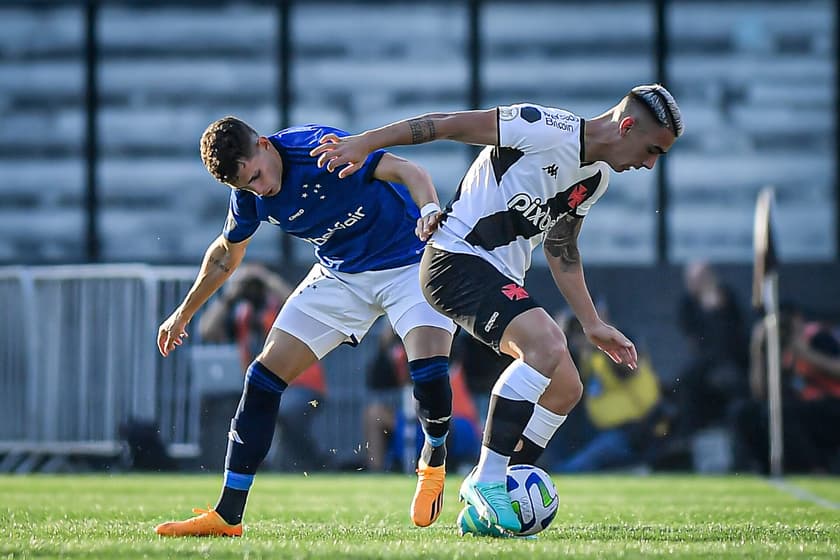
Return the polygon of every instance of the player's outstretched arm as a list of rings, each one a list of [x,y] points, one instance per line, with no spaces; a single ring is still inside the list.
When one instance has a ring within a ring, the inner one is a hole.
[[[321,144],[310,152],[311,156],[318,157],[318,167],[327,167],[330,172],[340,169],[339,177],[344,178],[360,169],[369,154],[376,150],[393,146],[425,143],[430,141],[447,139],[475,145],[496,145],[498,141],[496,109],[428,114],[392,123],[377,129],[367,131],[360,134],[341,138],[333,134],[325,135],[321,140]]]
[[[231,243],[221,234],[207,249],[199,272],[194,283],[182,302],[160,326],[158,332],[157,345],[161,354],[165,357],[177,346],[181,345],[187,336],[186,327],[194,315],[216,290],[218,290],[241,262],[249,239],[239,243]]]
[[[577,240],[583,222],[582,218],[568,215],[560,218],[547,234],[544,244],[544,249],[551,272],[556,284],[580,322],[588,339],[617,363],[622,363],[634,370],[637,366],[638,357],[634,344],[617,329],[606,323],[601,319],[595,307],[585,281]]]
[[[420,209],[421,213],[417,223],[416,234],[423,241],[427,240],[436,229],[443,216],[436,191],[431,177],[425,168],[412,162],[387,152],[380,160],[374,172],[374,177],[381,180],[403,184],[407,187],[414,201]]]

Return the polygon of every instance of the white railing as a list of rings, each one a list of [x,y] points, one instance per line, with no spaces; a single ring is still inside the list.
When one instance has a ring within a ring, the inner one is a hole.
[[[83,453],[115,453],[120,449],[119,424],[132,418],[156,421],[161,427],[163,440],[183,450],[198,445],[198,406],[190,390],[191,374],[186,356],[174,356],[164,362],[155,351],[156,325],[180,300],[195,276],[195,268],[155,267],[144,265],[86,265],[42,267],[0,267],[0,294],[5,320],[0,323],[0,452]]]

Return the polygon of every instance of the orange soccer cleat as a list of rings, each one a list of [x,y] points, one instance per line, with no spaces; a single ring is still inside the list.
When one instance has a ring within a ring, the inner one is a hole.
[[[192,512],[200,514],[184,521],[176,521],[166,522],[158,525],[155,530],[158,535],[169,537],[190,537],[215,536],[238,537],[242,535],[242,524],[230,525],[213,509],[204,510],[196,507]]]
[[[416,526],[423,527],[429,526],[436,521],[442,511],[443,503],[443,495],[445,476],[445,466],[433,467],[426,465],[421,459],[416,470],[418,476],[418,480],[414,497],[412,501],[410,513],[412,521]]]

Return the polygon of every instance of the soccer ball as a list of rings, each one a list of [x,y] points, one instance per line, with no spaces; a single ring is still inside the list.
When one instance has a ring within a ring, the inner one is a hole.
[[[522,529],[518,534],[522,536],[537,534],[549,526],[558,511],[559,499],[555,486],[547,473],[538,467],[531,465],[515,465],[508,468],[506,485],[514,510],[519,518]]]

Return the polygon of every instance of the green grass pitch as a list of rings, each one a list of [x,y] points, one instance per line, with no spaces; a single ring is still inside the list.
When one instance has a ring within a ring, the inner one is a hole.
[[[435,526],[423,530],[411,526],[407,513],[414,486],[414,477],[393,475],[282,475],[265,473],[257,477],[246,515],[243,539],[161,539],[152,532],[157,522],[190,516],[192,508],[215,504],[221,476],[201,475],[166,475],[2,476],[0,484],[0,559],[21,558],[331,558],[407,558],[438,559],[463,558],[558,559],[578,558],[840,558],[840,508],[840,478],[793,478],[788,482],[820,499],[823,504],[797,497],[756,477],[626,476],[554,477],[562,503],[553,525],[535,540],[501,540],[458,537],[455,525],[459,477],[448,477],[445,510]]]

